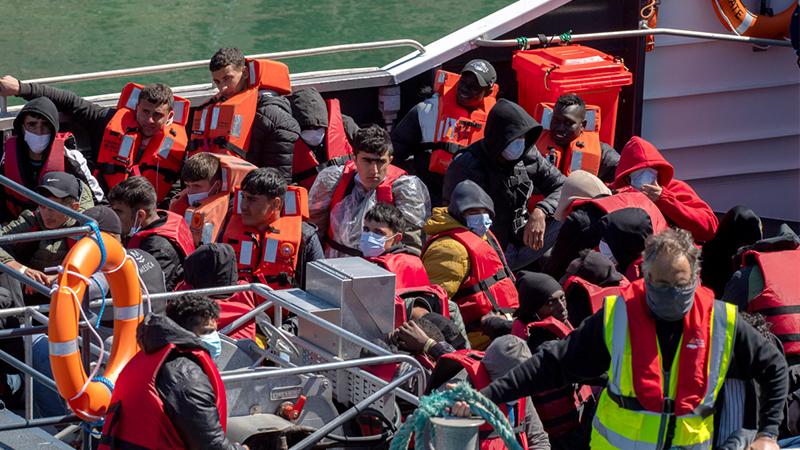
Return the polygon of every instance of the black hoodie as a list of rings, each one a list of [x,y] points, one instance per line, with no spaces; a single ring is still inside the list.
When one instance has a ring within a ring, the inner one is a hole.
[[[445,175],[443,194],[444,202],[448,201],[456,185],[464,180],[469,179],[480,185],[498,206],[492,229],[504,249],[510,242],[517,246],[522,246],[521,229],[514,226],[515,213],[525,207],[530,193],[526,191],[526,186],[532,185],[532,192],[546,197],[535,206],[550,216],[554,213],[565,177],[537,151],[534,145],[543,128],[522,107],[508,100],[500,99],[489,114],[483,139],[474,143],[454,159]],[[501,153],[510,142],[524,136],[526,141],[526,149],[519,161],[509,163],[502,159]],[[515,179],[519,180],[523,184],[511,187]]]
[[[208,377],[200,366],[192,357],[174,351],[162,365],[156,378],[156,389],[164,404],[164,411],[181,437],[186,448],[216,450],[241,449],[242,447],[229,441],[222,429],[215,401],[216,397]],[[182,348],[191,349],[204,349],[202,342],[195,334],[181,327],[165,316],[150,313],[137,328],[137,340],[143,351],[148,354],[154,353],[170,343]]]
[[[329,113],[325,100],[314,87],[296,89],[288,98],[291,104],[293,118],[298,122],[301,130],[306,130],[314,128],[328,128],[329,124],[328,117]],[[343,114],[341,114],[342,120],[347,139],[352,143],[355,133],[359,128],[351,117]]]
[[[645,247],[645,241],[653,232],[652,226],[649,215],[643,210],[639,208],[624,208],[605,215],[600,221],[599,225],[602,237],[610,249],[617,263],[617,267],[620,272],[625,273],[630,265],[640,257]]]
[[[716,298],[722,298],[725,286],[734,272],[739,268],[740,261],[733,259],[740,247],[753,244],[762,238],[761,222],[755,212],[745,206],[736,206],[727,212],[721,219],[714,237],[703,245],[701,263],[701,277],[703,285],[714,290]]]

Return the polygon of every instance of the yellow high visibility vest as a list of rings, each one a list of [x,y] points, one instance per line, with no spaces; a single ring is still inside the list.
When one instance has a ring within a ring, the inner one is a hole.
[[[714,427],[713,406],[727,373],[731,359],[737,314],[737,306],[719,301],[713,302],[708,369],[707,392],[702,402],[691,414],[676,416],[673,408],[665,407],[667,411],[660,413],[644,410],[636,399],[633,382],[632,353],[626,306],[622,296],[610,296],[605,299],[604,316],[604,340],[612,359],[608,374],[608,385],[601,395],[592,426],[591,449],[619,449],[654,450],[664,448],[667,435],[672,430],[671,447],[694,450],[712,449]],[[682,337],[669,371],[661,374],[665,385],[665,405],[674,405],[677,382],[678,361],[682,345]],[[659,367],[661,367],[661,353],[659,348]]]

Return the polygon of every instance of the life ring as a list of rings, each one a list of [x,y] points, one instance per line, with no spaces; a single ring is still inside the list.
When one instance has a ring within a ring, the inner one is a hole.
[[[54,378],[60,394],[68,403],[71,409],[84,421],[93,422],[103,418],[110,401],[114,383],[122,369],[139,350],[136,338],[136,329],[142,318],[142,295],[136,266],[117,239],[105,233],[100,233],[106,261],[102,263],[103,251],[93,237],[85,237],[72,247],[62,265],[63,269],[57,278],[58,285],[51,295],[50,319],[48,327],[49,357]],[[84,370],[78,344],[78,324],[80,317],[80,303],[87,286],[88,279],[98,268],[104,272],[113,298],[114,330],[113,346],[103,376],[90,379]]]
[[[791,5],[779,14],[772,16],[754,14],[745,7],[741,0],[711,0],[713,8],[721,23],[728,29],[738,35],[774,39],[782,39],[788,35],[791,18],[796,4]]]

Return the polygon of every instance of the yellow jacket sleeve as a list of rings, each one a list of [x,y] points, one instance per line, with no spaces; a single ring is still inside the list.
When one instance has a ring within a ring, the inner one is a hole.
[[[449,237],[443,237],[431,243],[422,257],[423,263],[428,274],[431,283],[440,285],[447,291],[449,298],[452,298],[459,289],[462,283],[468,275],[470,270],[469,256],[466,248],[460,243]]]

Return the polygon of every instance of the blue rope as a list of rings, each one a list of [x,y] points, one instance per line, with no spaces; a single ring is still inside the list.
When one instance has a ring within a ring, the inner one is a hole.
[[[109,391],[113,392],[114,388],[114,383],[107,378],[103,376],[97,376],[92,379],[92,381],[99,382],[105,385],[109,390]]]
[[[96,329],[99,329],[101,321],[104,311],[106,304],[106,296],[107,292],[103,286],[99,282],[96,278],[90,278],[95,284],[101,292],[101,298],[103,302],[100,309],[95,326]]]
[[[100,271],[105,266],[106,260],[106,251],[99,227],[96,221],[91,221],[85,224],[92,228],[95,234],[97,243],[99,247],[101,254],[101,260],[97,271]]]
[[[475,390],[466,383],[458,383],[455,388],[440,392],[435,392],[430,395],[420,398],[420,406],[406,421],[396,433],[389,450],[404,450],[408,448],[412,433],[415,434],[415,448],[429,448],[429,439],[432,434],[425,432],[431,417],[436,417],[445,414],[446,408],[451,407],[457,401],[466,401],[470,406],[472,411],[478,414],[491,425],[504,442],[508,449],[515,450],[523,450],[515,438],[513,430],[505,416],[494,403],[490,401]]]

